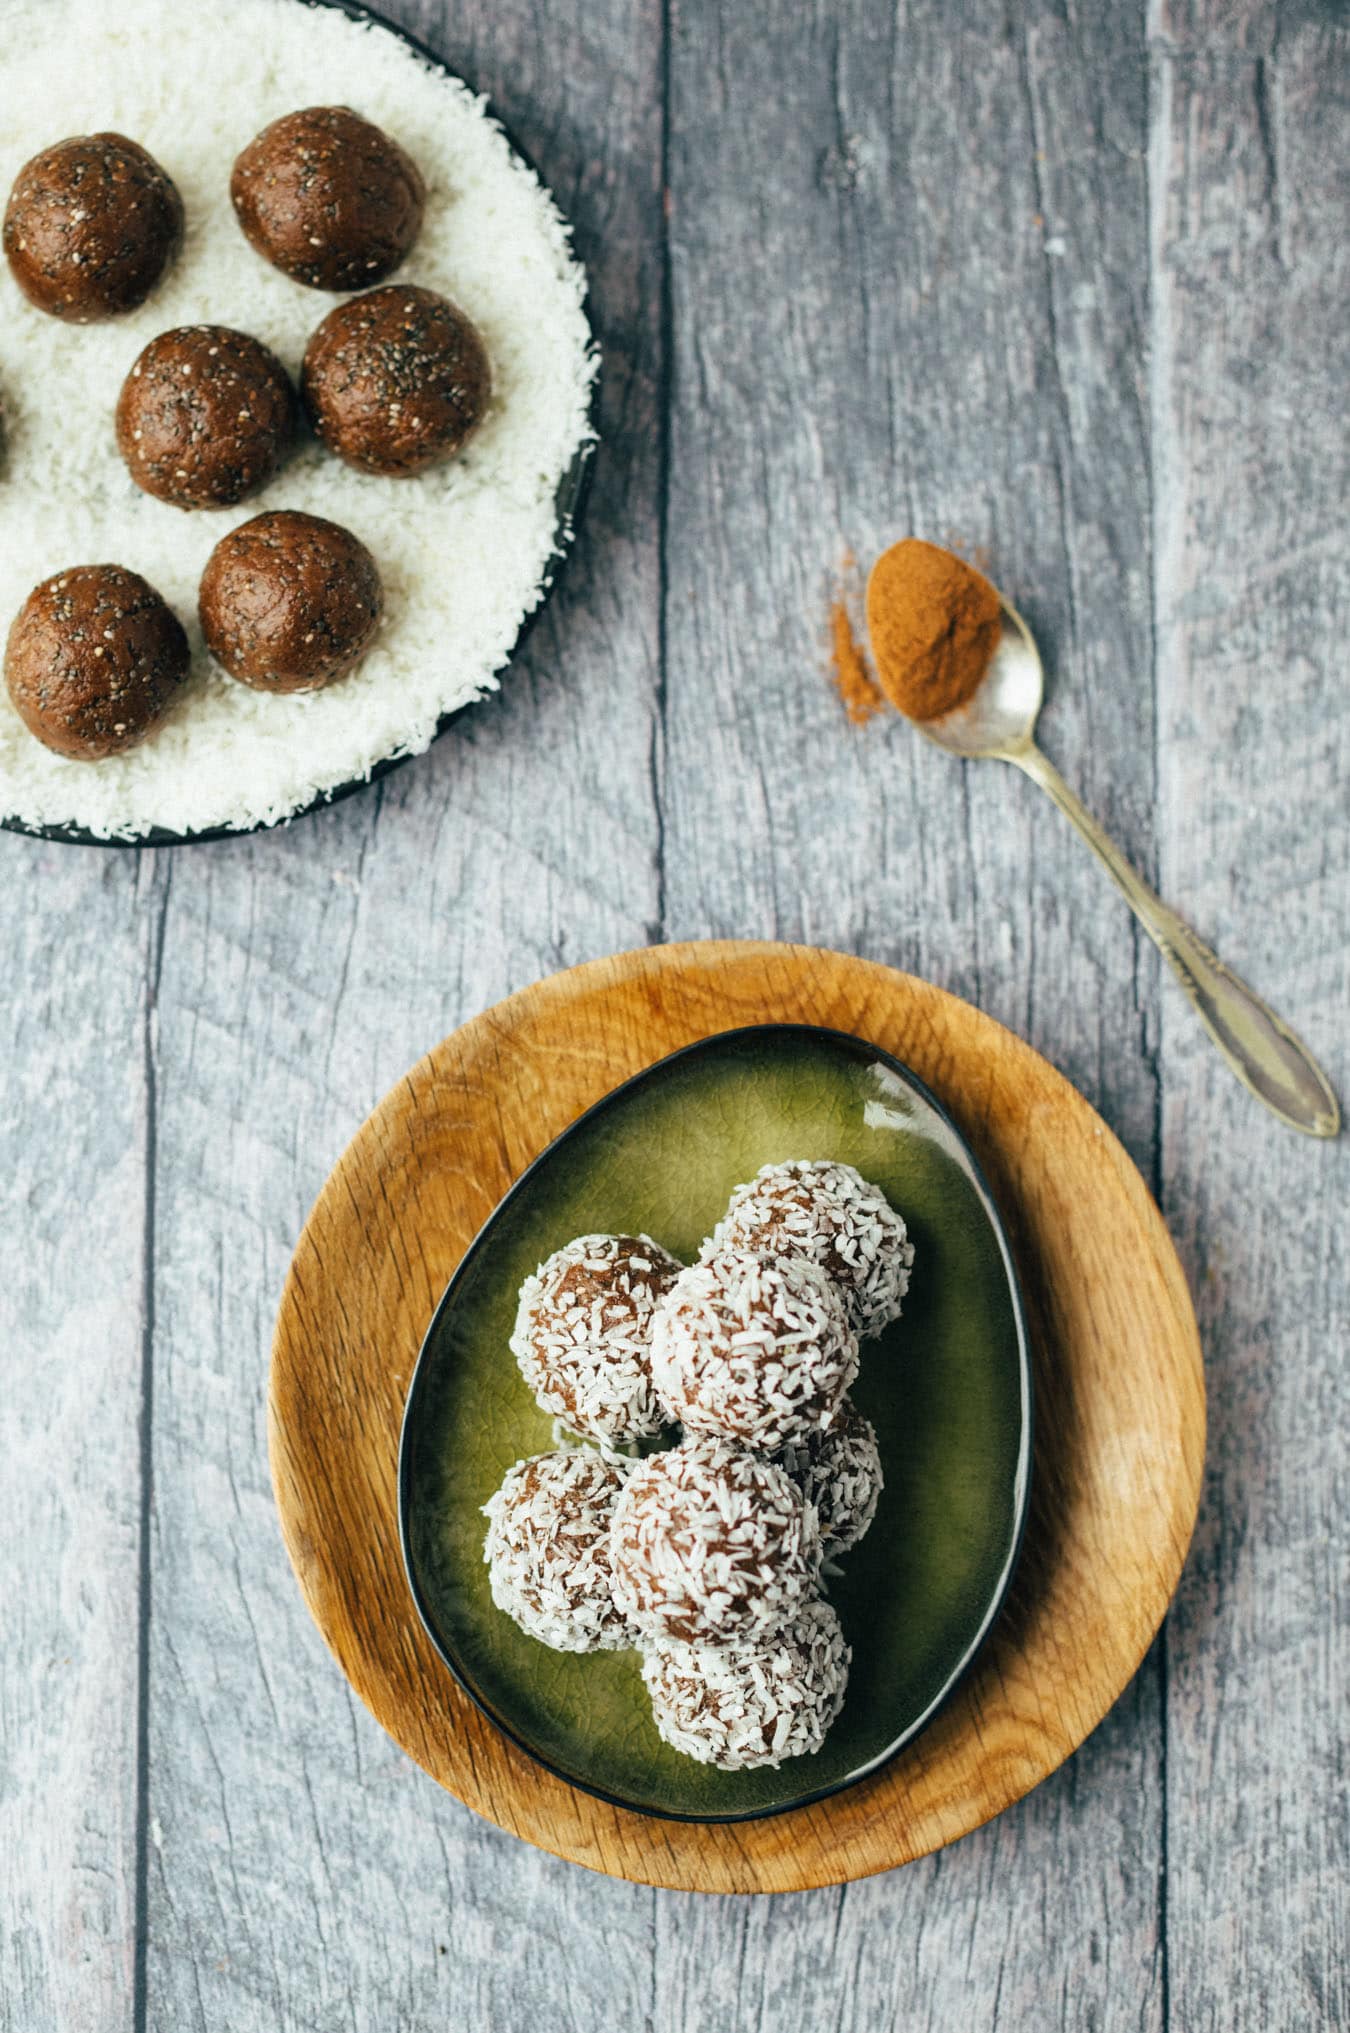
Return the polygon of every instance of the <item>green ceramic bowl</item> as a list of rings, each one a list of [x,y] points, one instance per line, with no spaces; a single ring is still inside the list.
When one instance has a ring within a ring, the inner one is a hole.
[[[918,1733],[952,1691],[990,1629],[1010,1580],[1028,1503],[1032,1389],[1024,1315],[1005,1230],[969,1150],[932,1096],[900,1062],[860,1039],[806,1026],[772,1025],[722,1034],[676,1053],[615,1090],[562,1134],[511,1189],[471,1246],[442,1298],[420,1354],[405,1409],[399,1470],[402,1547],[414,1601],[431,1638],[468,1695],[513,1741],[569,1782],[636,1811],[688,1820],[730,1820],[778,1813],[842,1788],[875,1769]],[[792,1158],[846,1160],[883,1189],[907,1221],[917,1254],[905,1316],[878,1341],[866,1344],[854,1399],[877,1427],[887,1485],[872,1530],[827,1584],[854,1652],[846,1703],[821,1752],[775,1769],[726,1774],[688,1759],[660,1741],[633,1654],[558,1654],[527,1637],[492,1604],[483,1557],[483,1506],[514,1461],[552,1445],[551,1420],[535,1406],[508,1348],[520,1283],[554,1249],[582,1232],[645,1231],[686,1261],[695,1255],[737,1185],[766,1163]]]

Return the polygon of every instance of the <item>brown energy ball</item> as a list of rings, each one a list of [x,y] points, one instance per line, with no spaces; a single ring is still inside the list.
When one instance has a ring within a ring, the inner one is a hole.
[[[71,568],[44,581],[31,592],[9,630],[4,663],[6,682],[13,704],[29,730],[50,749],[68,758],[95,760],[128,750],[146,737],[162,717],[188,673],[189,651],[185,630],[154,588],[136,573],[112,564]]]
[[[721,1433],[757,1451],[772,1452],[816,1429],[829,1428],[859,1369],[858,1341],[839,1288],[819,1265],[802,1255],[774,1261],[726,1248],[682,1272],[656,1310],[652,1324],[651,1371],[658,1396],[687,1432]]]
[[[408,254],[421,227],[427,190],[417,165],[392,138],[345,106],[315,107],[288,114],[263,129],[235,160],[230,194],[242,229],[255,250],[292,279],[314,288],[339,291],[365,288],[391,274]]]
[[[302,373],[302,394],[317,436],[346,462],[361,471],[392,476],[414,474],[462,449],[483,418],[491,393],[491,370],[482,339],[469,319],[444,297],[415,285],[387,285],[333,309],[317,328],[307,346]]]
[[[614,1442],[658,1435],[668,1420],[652,1383],[649,1354],[652,1315],[657,1304],[683,1268],[677,1260],[647,1236],[587,1234],[556,1250],[521,1287],[516,1321],[510,1344],[524,1379],[542,1409],[565,1421],[571,1431]]]
[[[116,410],[117,445],[133,479],[146,493],[185,509],[229,506],[264,486],[278,467],[295,425],[295,400],[290,382],[277,356],[254,337],[222,326],[194,325],[161,333],[144,348],[122,387]]]
[[[531,1636],[559,1651],[584,1652],[630,1648],[636,1636],[613,1599],[610,1563],[610,1532],[614,1504],[624,1485],[625,1469],[586,1447],[544,1454],[516,1463],[482,1511],[489,1521],[484,1547],[493,1602]]]
[[[687,1438],[679,1447],[649,1457],[631,1470],[615,1502],[610,1547],[614,1602],[645,1639],[722,1643],[779,1629],[815,1592],[821,1554],[816,1514],[784,1470],[723,1439],[705,1435]]]
[[[817,1513],[824,1559],[832,1560],[851,1549],[865,1536],[875,1516],[885,1482],[877,1439],[873,1425],[846,1400],[829,1430],[815,1429],[800,1440],[792,1442],[775,1457]]]
[[[651,1698],[654,1720],[663,1739],[685,1755],[728,1771],[778,1766],[784,1759],[817,1753],[843,1704],[851,1655],[834,1610],[822,1600],[807,1603],[787,1626],[765,1637],[726,1644],[660,1643],[643,1654],[642,1676]]]
[[[726,1214],[704,1250],[705,1257],[729,1248],[769,1257],[805,1256],[817,1263],[842,1290],[857,1332],[864,1338],[878,1335],[901,1313],[915,1255],[903,1218],[891,1207],[884,1194],[850,1165],[838,1162],[797,1160],[763,1167],[754,1180],[736,1189]]]
[[[360,660],[377,627],[384,604],[380,576],[372,554],[350,531],[325,519],[295,510],[262,513],[226,535],[215,547],[204,571],[199,590],[199,619],[209,651],[231,676],[259,690],[288,693],[320,689],[346,674]]]
[[[67,322],[86,323],[113,318],[138,307],[157,284],[181,244],[184,221],[182,201],[174,183],[140,145],[115,132],[68,138],[38,153],[20,170],[10,194],[2,230],[5,254],[19,287],[36,307]]]

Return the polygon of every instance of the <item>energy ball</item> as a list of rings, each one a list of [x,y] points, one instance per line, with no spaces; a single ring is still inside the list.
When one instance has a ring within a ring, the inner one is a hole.
[[[656,1305],[683,1268],[677,1260],[647,1236],[586,1235],[555,1252],[521,1288],[518,1314],[510,1345],[525,1380],[542,1409],[565,1421],[573,1431],[611,1442],[657,1435],[668,1421],[652,1382],[650,1363],[651,1320]]]
[[[634,1644],[634,1635],[611,1594],[610,1531],[614,1502],[622,1487],[624,1470],[587,1447],[539,1455],[515,1464],[483,1511],[489,1522],[484,1549],[494,1603],[531,1636],[557,1650],[575,1652],[623,1649]]]
[[[116,434],[120,452],[136,484],[150,495],[186,510],[230,506],[264,486],[277,469],[294,429],[296,400],[281,361],[257,339],[226,327],[198,325],[168,330],[151,341],[136,360],[122,388],[116,409]]]
[[[143,147],[118,133],[67,138],[40,152],[21,168],[10,193],[3,226],[4,251],[19,287],[38,309],[70,323],[89,323],[113,318],[137,308],[155,287],[181,245],[185,216],[177,187]]]
[[[826,1161],[797,1161],[764,1167],[753,1181],[738,1188],[708,1247],[709,1254],[729,1247],[771,1257],[805,1256],[821,1266],[843,1289],[859,1336],[874,1336],[899,1315],[909,1284],[914,1253],[905,1224],[881,1192],[849,1165]]]
[[[382,582],[373,557],[356,536],[335,523],[303,512],[271,510],[253,518],[222,538],[208,560],[199,588],[199,619],[209,652],[233,678],[262,691],[290,693],[320,689],[346,674],[362,657],[378,626],[383,604]]]
[[[365,289],[393,272],[412,249],[422,223],[427,188],[415,163],[393,139],[346,106],[313,107],[283,116],[261,131],[236,158],[229,191],[242,230],[256,252],[297,282],[323,290]]]
[[[846,1400],[834,1425],[826,1431],[817,1430],[784,1448],[776,1459],[817,1512],[824,1559],[836,1558],[860,1542],[874,1520],[884,1481],[876,1435],[871,1423]]]
[[[611,1541],[614,1601],[647,1641],[723,1642],[767,1634],[786,1622],[815,1593],[820,1557],[816,1515],[784,1470],[723,1439],[700,1435],[633,1467],[615,1505]]]
[[[726,1435],[757,1451],[772,1452],[818,1428],[828,1427],[859,1369],[858,1341],[839,1287],[807,1256],[791,1256],[775,1261],[728,1249],[690,1266],[681,1274],[658,1309],[653,1323],[651,1362],[657,1393],[685,1430]]]
[[[115,565],[73,567],[44,581],[31,592],[10,628],[4,659],[5,678],[11,700],[28,729],[49,749],[68,758],[93,761],[129,750],[145,738],[162,718],[189,672],[189,649],[185,631],[157,591],[136,573]]]
[[[372,291],[335,308],[319,325],[307,345],[302,372],[302,395],[317,437],[344,461],[362,472],[388,476],[412,475],[461,451],[481,422],[490,398],[492,379],[487,353],[475,325],[447,299],[423,287],[396,284]]]
[[[818,1752],[843,1703],[851,1655],[832,1607],[818,1600],[807,1603],[784,1629],[765,1638],[719,1645],[679,1643],[657,1645],[643,1656],[642,1671],[660,1736],[677,1751],[723,1770],[747,1770]]]

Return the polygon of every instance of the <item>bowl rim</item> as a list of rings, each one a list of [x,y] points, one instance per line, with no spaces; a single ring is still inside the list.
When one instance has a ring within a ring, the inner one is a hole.
[[[398,1530],[404,1575],[420,1622],[443,1664],[480,1714],[512,1744],[553,1777],[609,1805],[644,1817],[694,1824],[728,1824],[767,1819],[816,1804],[863,1781],[889,1763],[933,1722],[966,1678],[1005,1605],[1022,1550],[1030,1507],[1034,1445],[1034,1394],[1030,1337],[1024,1298],[1006,1225],[980,1163],[947,1108],[905,1061],[857,1033],[799,1022],[775,1021],[713,1031],[657,1059],[608,1090],[551,1139],[514,1180],[475,1233],[441,1294],[422,1340],[407,1389],[401,1421],[397,1469]],[[412,1456],[417,1437],[418,1401],[424,1393],[438,1327],[468,1269],[502,1210],[524,1189],[537,1169],[581,1126],[659,1071],[727,1042],[783,1034],[832,1041],[853,1053],[862,1050],[888,1066],[932,1111],[953,1138],[999,1248],[1008,1290],[1016,1338],[1021,1429],[1013,1481],[1013,1523],[1004,1563],[971,1639],[932,1700],[889,1744],[850,1773],[779,1803],[720,1812],[690,1812],[636,1801],[563,1768],[508,1723],[473,1683],[442,1637],[417,1568],[412,1545]]]
[[[276,831],[356,795],[429,750],[459,717],[482,703],[486,694],[443,713],[425,749],[386,754],[364,774],[317,793],[309,802],[276,818],[241,827],[226,824],[181,832],[152,825],[134,834],[113,836],[98,834],[73,822],[35,822],[0,815],[0,831],[59,844],[117,850],[202,845]],[[593,483],[596,450],[599,443],[599,406],[604,357],[590,314],[589,274],[573,248],[572,257],[585,282],[580,311],[588,334],[588,353],[595,363],[587,404],[586,433],[556,487],[554,542],[544,562],[540,597],[524,618],[498,672],[505,671],[514,661],[549,602],[564,563],[571,554]],[[382,29],[403,43],[424,65],[473,92],[483,117],[499,129],[512,156],[535,176],[571,235],[571,222],[561,209],[553,189],[491,102],[418,35],[361,0],[294,0],[312,11],[322,7],[342,14],[352,22]]]

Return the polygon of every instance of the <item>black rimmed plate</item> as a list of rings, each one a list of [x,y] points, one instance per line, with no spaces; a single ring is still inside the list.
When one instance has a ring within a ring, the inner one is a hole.
[[[367,774],[320,793],[309,802],[278,819],[247,826],[218,826],[184,833],[152,826],[130,835],[108,837],[71,823],[36,824],[14,817],[0,818],[0,830],[59,843],[106,848],[136,848],[201,844],[273,830],[347,799],[416,757],[397,753],[374,765]],[[595,451],[599,393],[599,373],[591,386],[589,423],[592,434],[578,449],[556,489],[554,545],[543,570],[543,590],[536,605],[524,619],[503,669],[517,654],[546,603],[564,559],[569,554],[589,489]],[[467,83],[421,39],[376,10],[349,0],[297,0],[297,4],[331,9],[354,21],[377,26],[397,38],[429,67],[457,83]],[[491,105],[484,105],[484,114],[500,128],[514,157],[535,174],[542,187],[552,195],[551,188]],[[461,706],[441,716],[432,740],[436,742],[469,706]]]
[[[860,1039],[807,1026],[773,1025],[726,1033],[685,1048],[613,1091],[565,1131],[518,1180],[471,1245],[442,1299],[422,1347],[405,1408],[399,1470],[400,1529],[408,1578],[420,1616],[446,1664],[482,1711],[515,1742],[568,1782],[639,1812],[684,1819],[731,1820],[774,1814],[832,1793],[873,1771],[919,1733],[959,1682],[993,1623],[1010,1580],[1028,1507],[1032,1390],[1025,1317],[1005,1230],[971,1153],[934,1097],[902,1063]],[[480,1511],[513,1461],[552,1445],[552,1421],[534,1405],[507,1346],[521,1281],[552,1250],[581,1232],[645,1230],[687,1261],[719,1218],[733,1187],[764,1164],[796,1157],[846,1160],[882,1188],[906,1218],[917,1252],[904,1318],[865,1350],[855,1400],[877,1427],[887,1484],[873,1529],[828,1585],[854,1653],[846,1705],[820,1753],[770,1770],[725,1774],[677,1754],[657,1736],[634,1654],[558,1654],[526,1637],[490,1600]]]

